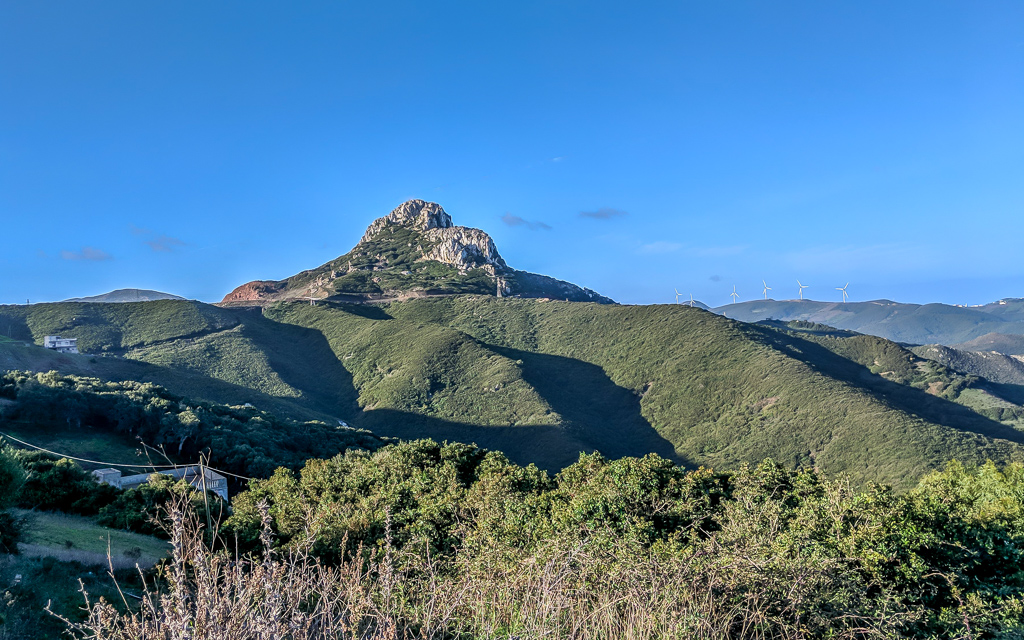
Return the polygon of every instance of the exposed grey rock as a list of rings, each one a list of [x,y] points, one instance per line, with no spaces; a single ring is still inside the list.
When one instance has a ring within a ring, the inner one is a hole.
[[[485,231],[466,227],[449,227],[447,228],[432,228],[425,233],[426,237],[437,245],[423,255],[424,260],[434,260],[463,269],[477,268],[487,265],[501,269],[508,267],[499,254],[491,237]]]
[[[372,239],[382,230],[391,225],[400,225],[423,231],[438,228],[448,228],[453,226],[451,218],[440,205],[418,199],[404,202],[387,215],[374,221],[367,229],[360,242],[366,242]]]

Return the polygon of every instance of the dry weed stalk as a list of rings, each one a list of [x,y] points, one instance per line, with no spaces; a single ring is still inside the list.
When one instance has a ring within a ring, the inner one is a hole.
[[[167,569],[167,591],[148,585],[136,610],[123,614],[108,602],[86,602],[89,618],[83,623],[67,622],[74,636],[94,640],[408,640],[544,638],[563,640],[748,639],[802,640],[819,636],[799,614],[803,598],[831,585],[843,567],[815,562],[774,562],[767,552],[753,557],[730,553],[715,543],[662,554],[636,545],[610,545],[599,536],[571,542],[555,540],[531,552],[508,549],[463,549],[443,564],[426,553],[398,553],[392,548],[389,516],[383,548],[375,555],[361,548],[336,566],[326,566],[311,555],[312,537],[286,550],[274,550],[268,504],[262,502],[262,557],[233,559],[227,552],[210,550],[198,518],[181,502],[170,508],[173,553]],[[828,637],[852,639],[890,637],[899,620],[891,616],[838,618]]]

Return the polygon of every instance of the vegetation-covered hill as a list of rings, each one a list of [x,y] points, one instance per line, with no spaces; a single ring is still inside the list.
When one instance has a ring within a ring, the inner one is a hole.
[[[158,291],[142,289],[119,289],[104,294],[68,299],[63,302],[119,303],[130,302],[142,302],[160,300],[185,300],[182,297]]]
[[[939,304],[906,304],[883,300],[843,303],[806,300],[757,300],[718,307],[714,311],[731,318],[747,322],[755,322],[767,319],[786,321],[798,320],[825,324],[835,327],[883,337],[897,342],[952,345],[969,341],[989,333],[1024,335],[1024,302],[1020,299],[1009,299],[973,308]]]
[[[1007,355],[1024,355],[1024,335],[1014,335],[995,333],[989,333],[963,343],[951,345],[961,350],[978,351],[995,351]]]
[[[79,338],[80,349],[100,357],[59,355],[18,341],[0,344],[0,366],[13,369],[56,370],[116,381],[139,380],[161,384],[173,393],[199,400],[254,406],[304,420],[339,421],[386,436],[472,442],[507,453],[513,460],[555,470],[573,463],[581,451],[599,451],[610,457],[655,453],[686,464],[729,468],[771,457],[789,466],[806,466],[904,486],[953,457],[970,462],[1021,459],[1024,434],[1015,428],[1017,411],[982,412],[959,403],[961,392],[972,384],[888,341],[811,325],[755,326],[682,305],[638,307],[475,296],[453,296],[374,305],[288,302],[262,308],[221,308],[183,300],[117,305],[58,304],[0,308],[0,324],[25,343],[51,333]]]
[[[914,347],[911,351],[920,356],[938,362],[960,373],[982,377],[991,382],[1012,385],[1024,385],[1024,362],[1022,358],[1007,355],[994,351],[972,351],[933,344]]]
[[[513,269],[506,264],[488,234],[478,229],[454,226],[451,218],[438,204],[411,199],[372,223],[360,241],[351,251],[321,266],[279,281],[256,281],[241,285],[224,298],[225,303],[262,301],[268,302],[306,298],[359,301],[460,294],[475,294],[557,299],[609,303],[613,301],[591,290],[546,276]]]

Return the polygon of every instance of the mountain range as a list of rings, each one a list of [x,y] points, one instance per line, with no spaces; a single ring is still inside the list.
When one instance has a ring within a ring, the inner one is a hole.
[[[981,346],[971,341],[989,340],[991,344],[1008,343],[1013,345],[1013,353],[1024,353],[1024,340],[1004,336],[1024,336],[1024,298],[1011,298],[984,305],[968,307],[942,304],[911,304],[882,300],[863,302],[821,302],[810,300],[757,300],[716,307],[715,312],[737,320],[753,322],[769,319],[785,321],[802,321],[826,324],[834,327],[883,337],[894,341],[912,344],[940,344],[952,346],[971,342],[966,348]]]
[[[884,338],[804,320],[743,322],[685,304],[624,306],[583,287],[508,267],[485,232],[455,226],[438,204],[411,200],[373,223],[355,248],[329,263],[283,280],[251,282],[232,291],[219,306],[178,299],[108,305],[74,302],[0,307],[0,370],[53,371],[110,380],[160,384],[180,396],[234,405],[250,404],[286,417],[359,427],[383,436],[472,442],[505,452],[512,460],[555,471],[575,461],[580,452],[598,451],[610,457],[658,454],[686,465],[731,468],[770,457],[791,467],[813,467],[853,478],[908,487],[927,471],[955,458],[967,462],[1024,460],[1024,388],[1014,377],[991,381]],[[76,338],[82,355],[54,353],[39,346],[49,333]],[[886,318],[915,305],[886,310],[882,303],[858,303],[882,307]],[[792,303],[810,311],[824,303]]]

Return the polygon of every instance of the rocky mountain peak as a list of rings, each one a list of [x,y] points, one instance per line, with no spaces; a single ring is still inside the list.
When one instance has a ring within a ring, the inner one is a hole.
[[[361,240],[350,252],[318,267],[279,281],[254,281],[240,286],[225,297],[224,304],[241,304],[252,301],[277,301],[303,299],[385,300],[411,296],[483,294],[609,303],[614,302],[591,290],[545,276],[512,269],[500,255],[491,237],[480,229],[454,225],[451,216],[438,204],[417,199],[404,202],[387,215],[377,219],[368,227]]]
[[[361,241],[365,243],[373,238],[383,229],[391,225],[398,225],[421,231],[449,228],[453,226],[451,217],[439,204],[416,199],[405,202],[398,206],[389,214],[374,221],[367,229]]]

